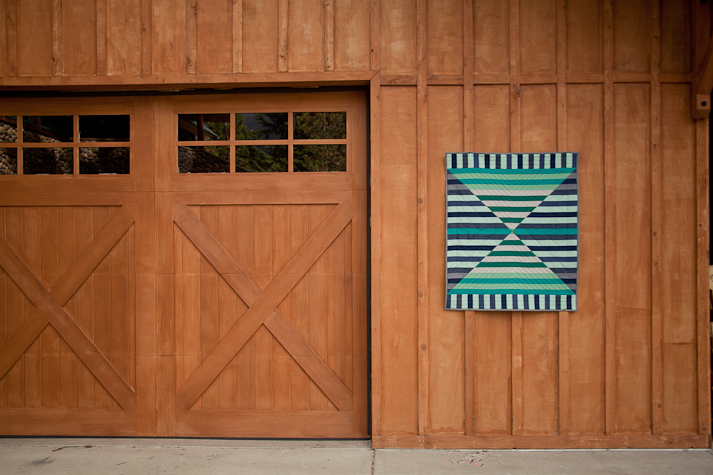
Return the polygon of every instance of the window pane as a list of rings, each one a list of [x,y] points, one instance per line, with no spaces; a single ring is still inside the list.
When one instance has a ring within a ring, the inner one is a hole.
[[[23,172],[25,175],[46,174],[73,174],[73,150],[70,148],[51,148],[31,149],[25,148],[23,151]]]
[[[95,116],[79,116],[79,129],[80,141],[85,142],[126,142],[130,141],[130,115],[99,115]]]
[[[130,149],[127,147],[93,147],[89,148],[83,147],[79,149],[79,174],[104,174],[108,173],[115,174],[128,174],[130,171]]]
[[[236,140],[284,140],[288,139],[288,113],[235,113],[236,123]]]
[[[346,112],[305,112],[294,114],[294,139],[346,139]]]
[[[182,146],[178,148],[178,168],[179,173],[229,173],[229,146],[216,146],[212,147],[196,146],[188,147]]]
[[[305,172],[346,171],[346,145],[294,145],[294,172]]]
[[[236,146],[236,172],[288,172],[288,152],[287,145],[277,145],[275,146]]]
[[[178,141],[199,141],[222,140],[228,140],[230,128],[229,120],[229,114],[179,114],[178,119]]]
[[[0,116],[0,143],[17,143],[16,122],[16,117],[12,116]]]
[[[17,175],[17,149],[6,149],[0,148],[0,175]]]
[[[73,121],[72,116],[25,116],[23,119],[23,141],[31,143],[73,142]]]

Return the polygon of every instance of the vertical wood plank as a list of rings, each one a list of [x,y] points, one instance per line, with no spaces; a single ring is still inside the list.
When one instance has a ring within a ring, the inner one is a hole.
[[[9,0],[0,0],[0,26],[3,26],[3,31],[0,35],[0,76],[9,76],[8,59],[8,30],[7,26],[8,16],[8,11],[7,4]]]
[[[370,28],[369,37],[370,53],[369,58],[371,70],[378,71],[381,65],[381,43],[380,39],[381,33],[381,0],[369,0],[369,22]],[[369,87],[372,92],[374,87]]]
[[[107,0],[96,0],[96,73],[98,76],[107,75]]]
[[[273,410],[273,361],[272,356],[274,339],[265,326],[261,326],[254,334],[254,365],[255,409]],[[254,277],[257,284],[264,290],[272,280],[273,260],[272,248],[273,212],[272,206],[256,206],[254,212]],[[326,332],[326,320],[322,329]],[[310,317],[314,316],[310,312]]]
[[[334,24],[334,70],[370,70],[370,0],[365,0],[335,1]]]
[[[23,323],[25,312],[24,308],[27,303],[24,295],[12,278],[7,278],[6,283],[6,331],[9,336]],[[7,382],[8,391],[6,397],[7,407],[24,407],[24,356],[19,358],[4,378]],[[23,248],[24,212],[22,207],[8,207],[6,211],[6,239],[8,243],[19,255],[23,255]]]
[[[467,338],[472,338],[474,374],[474,434],[511,434],[513,418],[511,413],[512,401],[512,360],[512,318],[508,312],[474,312],[473,329],[466,329]],[[476,86],[474,96],[475,123],[474,130],[473,149],[504,153],[510,151],[511,136],[510,127],[510,87],[505,85]],[[521,346],[516,351],[521,355]]]
[[[473,0],[464,0],[462,3],[463,31],[463,148],[467,151],[475,151],[474,146],[474,86],[473,82],[474,64],[474,33],[473,29],[474,19]],[[476,334],[475,323],[476,316],[475,312],[464,312],[464,335],[465,379],[464,386],[465,396],[464,400],[465,408],[465,435],[475,435],[476,391],[476,379],[475,338]],[[444,177],[442,183],[446,182]]]
[[[660,6],[660,68],[661,72],[683,73],[691,71],[691,36],[690,32],[692,23],[691,16],[691,2],[671,2],[663,1]]]
[[[243,23],[242,0],[232,0],[232,60],[233,64],[232,71],[234,73],[241,73],[243,69]]]
[[[94,340],[94,284],[95,276],[93,272],[76,292],[76,320],[79,326],[90,339]],[[92,206],[76,207],[76,254],[80,255],[93,239],[94,231],[94,215]],[[95,382],[92,373],[80,360],[77,364],[77,407],[86,408],[94,407]]]
[[[417,349],[418,332],[417,319],[417,245],[418,235],[416,223],[417,209],[417,180],[418,166],[417,133],[418,119],[416,89],[408,87],[390,87],[381,89],[381,132],[390,139],[382,142],[379,154],[382,164],[382,198],[380,202],[382,223],[381,244],[382,248],[381,285],[382,319],[382,402],[381,422],[383,432],[409,433],[418,434],[418,381],[416,372],[403,371],[402,368],[418,368]]]
[[[111,266],[111,259],[107,255],[97,267],[94,273],[93,317],[94,343],[102,354],[109,358],[111,353],[111,329],[112,325],[111,316],[112,295],[111,286],[112,271]],[[116,403],[108,392],[99,381],[94,380],[94,408],[112,409]],[[93,207],[93,231],[94,237],[104,228],[111,218],[111,209],[107,207]]]
[[[64,275],[76,258],[76,212],[74,207],[59,207],[58,212],[58,275]],[[66,342],[60,339],[59,344],[59,407],[77,408],[77,357]],[[76,322],[76,295],[64,307]]]
[[[8,335],[7,328],[7,304],[6,281],[12,279],[5,271],[4,269],[0,269],[0,345],[4,345],[7,340]],[[6,407],[7,401],[7,380],[4,376],[0,380],[0,408]],[[6,241],[6,214],[7,208],[4,207],[0,209],[0,238]],[[0,3],[0,16],[3,12],[4,4]]]
[[[41,279],[44,286],[48,288],[55,284],[58,277],[59,228],[58,223],[58,208],[52,207],[42,207],[40,211],[40,221],[41,231],[40,235],[41,255]],[[53,327],[49,326],[41,333],[42,363],[42,379],[41,383],[42,397],[42,406],[49,408],[59,408],[59,336]]]
[[[603,69],[603,2],[596,0],[578,0],[576,1],[568,1],[566,5],[566,15],[567,25],[566,29],[567,61],[567,72],[578,73],[601,73]]]
[[[99,0],[99,4],[91,0],[62,0],[61,5],[61,53],[60,60],[62,73],[68,75],[95,75],[98,71],[98,51],[97,46],[100,40],[98,36],[99,31],[98,16],[100,3],[106,0]],[[106,60],[106,31],[104,22],[104,62],[103,66],[105,72]]]
[[[137,75],[141,73],[142,49],[142,37],[141,0],[113,0],[106,3],[106,69],[108,75]]]
[[[616,202],[615,220],[617,233],[614,241],[617,249],[614,276],[616,283],[616,344],[617,412],[616,416],[617,430],[624,432],[646,432],[651,430],[651,213],[650,182],[651,178],[650,155],[650,89],[648,84],[619,84],[614,87],[615,139],[614,198]]]
[[[383,304],[381,296],[382,246],[382,209],[381,204],[382,196],[381,145],[380,134],[382,122],[381,117],[381,102],[380,73],[376,73],[370,82],[371,126],[371,146],[370,163],[371,197],[375,205],[371,207],[371,287],[371,326],[370,330],[371,342],[371,375],[372,435],[383,435],[382,417],[383,383],[383,361],[382,354],[383,348],[382,317]],[[372,3],[371,19],[380,19],[379,0]],[[380,50],[376,53],[372,52],[371,60],[372,68],[379,63]],[[379,38],[378,29],[374,31],[374,22],[372,22],[372,49],[376,46],[374,41]]]
[[[661,131],[661,122],[660,118],[661,108],[660,61],[661,46],[660,35],[659,0],[651,0],[649,6],[650,24],[650,69],[651,73],[650,94],[650,145],[651,167],[651,306],[652,405],[652,434],[661,434],[663,430],[663,368],[662,347],[663,330],[662,297],[663,285],[662,251],[662,169],[660,143]]]
[[[380,0],[380,19],[381,73],[386,75],[397,74],[416,74],[417,58],[417,30],[416,11],[412,0]]]
[[[325,16],[323,0],[318,1],[297,3],[289,1],[287,10],[289,19],[287,41],[289,48],[289,54],[287,60],[287,67],[289,71],[320,71],[324,69],[324,30]]]
[[[289,19],[288,0],[279,0],[278,9],[278,60],[277,67],[278,71],[283,72],[288,70],[288,55],[289,51],[288,44]]]
[[[649,23],[650,19],[649,10],[649,0],[632,0],[624,3],[617,3],[613,12],[614,68],[615,72],[648,72],[650,65]]]
[[[299,281],[290,294],[291,323],[304,339],[309,342],[310,329],[309,310],[309,277],[305,276]],[[292,205],[290,209],[290,251],[292,257],[307,239],[309,235],[307,206]],[[297,363],[293,360],[291,379],[291,410],[304,410],[309,409],[309,391],[310,383],[306,374]]]
[[[153,13],[152,0],[141,0],[141,74],[153,74]]]
[[[567,88],[568,112],[567,149],[579,151],[578,175],[587,179],[580,179],[579,188],[580,207],[579,220],[579,263],[577,299],[578,311],[569,316],[569,348],[570,434],[604,434],[605,416],[605,303],[605,252],[604,139],[603,84],[569,84]]]
[[[605,282],[605,334],[606,348],[605,371],[606,390],[605,405],[605,435],[612,435],[616,430],[616,395],[617,391],[616,382],[616,287],[615,274],[616,248],[615,244],[616,232],[616,222],[615,218],[616,206],[614,191],[615,173],[614,138],[614,86],[613,82],[614,62],[614,21],[613,0],[605,0],[604,7],[604,164],[605,176],[604,181],[605,191]]]
[[[445,294],[445,279],[446,239],[442,227],[431,224],[428,229],[427,253],[428,264],[429,306],[428,348],[429,366],[429,411],[430,433],[435,434],[467,434],[469,418],[473,419],[473,408],[474,388],[470,387],[470,409],[466,405],[469,399],[465,388],[474,381],[475,362],[472,354],[468,357],[466,349],[473,353],[475,348],[475,334],[464,334],[463,312],[444,310]],[[446,173],[444,165],[445,153],[454,151],[464,141],[463,98],[461,87],[429,87],[428,96],[428,197],[427,203],[429,223],[446,223]]]
[[[273,206],[272,255],[272,276],[276,276],[289,261],[291,256],[291,214],[290,205]],[[292,397],[292,358],[282,345],[277,342],[273,342],[273,388],[274,392],[273,401],[274,410],[290,410]],[[290,298],[289,296],[277,307],[289,321],[291,319],[291,313]]]
[[[510,72],[511,52],[510,45],[509,8],[509,2],[497,1],[488,2],[478,1],[474,3],[474,72],[479,73],[493,73],[506,74]]]
[[[565,0],[557,0],[556,7],[556,59],[557,81],[556,91],[557,95],[557,150],[561,152],[567,151],[567,86],[566,82],[567,50],[567,37],[566,4]],[[568,312],[558,312],[558,354],[559,358],[558,365],[558,435],[565,435],[569,433],[570,413],[570,370],[569,365],[570,343],[570,321]]]
[[[418,0],[417,5],[417,125],[418,132],[417,157],[417,275],[418,367],[419,435],[430,434],[429,408],[430,404],[429,329],[428,254],[428,100],[427,96],[428,90],[426,79],[428,71],[428,8],[426,0]]]
[[[197,61],[196,72],[203,74],[227,73],[231,72],[231,48],[226,45],[226,40],[231,40],[232,26],[233,0],[201,0],[197,6]]]
[[[555,73],[557,64],[556,0],[521,0],[519,8],[520,12],[519,22],[520,28],[520,71],[524,74]]]
[[[63,12],[61,0],[52,0],[52,52],[52,74],[55,76],[61,76],[63,72],[62,55],[63,38],[62,37],[62,20]]]
[[[438,2],[429,2],[427,6],[427,39],[428,43],[427,50],[427,70],[429,75],[458,75],[463,74],[464,56],[464,37],[463,24],[460,20],[463,16],[464,11],[463,0],[445,0]],[[472,8],[467,16],[472,17]]]
[[[510,86],[510,152],[519,153],[521,149],[521,102],[520,79],[520,20],[519,1],[515,0],[510,0],[509,4]],[[512,312],[511,330],[512,334],[511,352],[512,376],[511,401],[512,420],[511,427],[512,435],[523,435],[523,379],[522,312]]]
[[[186,74],[187,41],[186,32],[187,23],[186,12],[186,1],[192,0],[151,0],[151,16],[152,74]]]
[[[324,0],[324,63],[323,67],[325,71],[333,71],[335,67],[335,5],[334,7],[335,0]]]
[[[219,276],[211,270],[201,272],[200,279],[200,313],[201,359],[204,361],[218,343],[219,337],[218,292]],[[220,405],[220,383],[219,378],[216,378],[201,396],[201,409],[219,409]]]
[[[7,58],[7,72],[9,76],[14,76],[18,75],[18,24],[17,22],[18,8],[17,4],[18,0],[6,0],[6,10]]]
[[[17,0],[17,41],[18,75],[29,76],[48,76],[52,74],[52,42],[51,38],[52,28],[52,15],[51,0]]]
[[[697,201],[697,244],[696,248],[697,260],[697,325],[698,353],[697,357],[698,383],[698,428],[699,434],[710,434],[711,407],[710,398],[711,377],[708,367],[711,350],[709,320],[710,310],[707,271],[706,267],[708,263],[708,244],[710,239],[709,208],[708,198],[709,194],[709,161],[708,157],[709,143],[709,119],[696,121],[696,179]]]
[[[690,87],[684,84],[662,84],[660,90],[660,145],[657,157],[660,161],[659,194],[657,201],[662,215],[659,220],[660,253],[658,263],[661,271],[658,303],[661,307],[659,319],[652,322],[652,364],[652,368],[653,410],[654,417],[658,416],[658,430],[662,433],[683,432],[694,433],[698,432],[696,358],[696,307],[697,275],[694,265],[696,251],[696,123],[690,115]],[[656,336],[656,324],[660,328]],[[654,431],[657,422],[654,418]]]
[[[277,26],[287,21],[287,0],[243,0],[242,4],[243,12],[243,44],[251,46],[243,49],[243,72],[273,72],[278,70],[278,57],[282,50],[277,46],[283,44],[277,30],[282,30]],[[280,72],[287,68],[279,68]],[[284,15],[280,13],[284,8]]]
[[[22,249],[22,259],[36,275],[41,276],[42,245],[41,240],[41,208],[23,208],[22,233],[23,242]],[[25,353],[24,360],[24,407],[41,407],[42,401],[42,373],[41,369],[42,358],[41,347],[42,337],[40,336],[33,343]],[[24,303],[23,307],[25,320],[34,307],[27,297],[23,295]]]
[[[188,74],[195,74],[197,67],[197,44],[198,40],[197,27],[197,8],[198,3],[197,0],[186,0],[186,68],[185,72]]]

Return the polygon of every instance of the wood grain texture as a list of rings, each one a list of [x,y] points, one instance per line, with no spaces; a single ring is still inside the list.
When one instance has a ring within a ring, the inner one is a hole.
[[[335,70],[364,70],[373,69],[370,65],[370,0],[351,0],[335,2],[334,37],[334,62]]]
[[[381,48],[380,57],[382,74],[416,74],[417,38],[416,8],[412,1],[404,0],[380,0],[380,25],[381,29],[379,40]]]

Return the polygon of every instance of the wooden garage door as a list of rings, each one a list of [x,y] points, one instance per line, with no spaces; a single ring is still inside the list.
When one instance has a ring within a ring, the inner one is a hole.
[[[76,164],[70,176],[2,176],[0,225],[0,257],[4,330],[0,358],[0,432],[8,434],[125,435],[276,437],[367,437],[366,248],[366,95],[353,92],[143,98],[95,104],[104,115],[130,109],[131,136],[126,143],[106,138],[88,145],[82,142],[82,111],[73,110],[88,102],[58,101],[53,111],[47,103],[36,105],[42,112],[7,110],[5,118],[30,125],[30,114],[71,115],[74,134],[67,146]],[[131,150],[128,174],[82,176],[93,156],[110,156],[106,148]],[[49,149],[49,145],[28,145],[21,141],[0,146],[6,154],[17,153],[19,170],[28,169],[26,147]]]

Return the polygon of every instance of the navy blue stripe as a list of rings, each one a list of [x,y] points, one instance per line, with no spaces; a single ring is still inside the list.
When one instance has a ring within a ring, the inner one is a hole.
[[[448,274],[452,274],[456,273],[461,274],[466,274],[470,272],[473,268],[471,267],[468,267],[464,268],[448,268]]]
[[[495,217],[494,213],[490,212],[449,212],[447,217]]]
[[[550,212],[552,213],[544,212],[535,212],[537,211],[531,213],[528,217],[536,217],[540,218],[540,217],[544,218],[546,217],[550,218],[555,217],[577,217],[579,212]]]
[[[484,296],[483,294],[479,294],[478,297],[478,308],[483,309],[484,309],[485,305],[485,301]]]
[[[452,257],[447,257],[447,261],[450,262],[478,262],[482,260],[485,256],[481,257],[470,257],[454,256],[450,256]]]
[[[523,169],[523,158],[522,154],[519,154],[517,155],[518,159],[517,164],[518,162],[518,167],[519,169]]]
[[[575,195],[577,194],[577,190],[575,189],[556,189],[550,194],[553,195]]]
[[[474,199],[472,200],[465,200],[449,201],[447,202],[448,206],[469,206],[473,207],[476,206],[485,207],[485,206],[481,201],[474,197]],[[494,215],[491,212],[490,215]]]
[[[528,241],[546,241],[569,240],[576,239],[576,234],[548,235],[539,235],[529,234],[527,235],[518,235],[523,242]],[[490,238],[493,239],[497,237],[495,236]],[[517,236],[517,229],[515,233]],[[454,234],[449,236],[455,236]]]
[[[578,246],[536,246],[528,246],[533,252],[538,251],[576,251]]]
[[[577,262],[577,257],[540,257],[541,262]]]
[[[505,225],[498,223],[448,223],[447,228],[450,229],[489,229],[496,228],[509,229]],[[532,225],[535,226],[543,226],[541,225]]]
[[[471,191],[467,190],[448,190],[447,193],[448,196],[461,195],[473,195]]]
[[[520,229],[568,229],[577,228],[577,223],[562,223],[542,224],[538,224],[522,223],[517,227],[518,231]]]
[[[491,294],[490,297],[490,307],[491,309],[495,309],[496,307],[496,299],[495,295]]]
[[[492,240],[498,239],[503,240],[506,235],[502,234],[497,235],[475,234],[451,234],[447,236],[449,240],[454,239],[471,239],[469,240],[494,239]],[[538,236],[532,235],[533,236],[528,235],[528,239],[537,240],[543,239],[547,237],[536,235]],[[564,235],[558,235],[556,236],[551,236],[557,239],[561,239],[568,236]]]
[[[543,207],[568,207],[577,209],[578,205],[576,201],[543,201],[538,207],[538,208]]]

